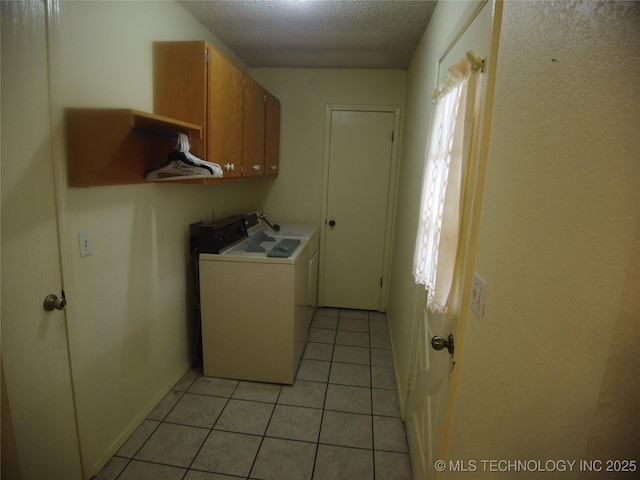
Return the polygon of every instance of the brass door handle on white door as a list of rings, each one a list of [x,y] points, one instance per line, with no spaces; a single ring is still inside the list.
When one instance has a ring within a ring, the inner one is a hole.
[[[439,351],[446,348],[451,355],[455,354],[454,353],[454,338],[453,334],[449,334],[446,340],[443,337],[437,336],[432,337],[431,342],[432,348]]]
[[[62,297],[58,298],[55,294],[50,294],[45,298],[44,303],[44,309],[47,311],[62,310],[66,307],[67,303],[64,293],[62,290]]]

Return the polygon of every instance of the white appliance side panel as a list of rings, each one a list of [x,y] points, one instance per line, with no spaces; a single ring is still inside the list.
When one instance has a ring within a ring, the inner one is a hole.
[[[294,300],[294,347],[295,363],[297,367],[305,348],[308,336],[308,331],[314,311],[311,299],[309,296],[309,286],[308,282],[309,276],[309,252],[308,247],[302,254],[295,265]]]
[[[200,273],[204,375],[211,376],[279,383],[292,383],[295,372],[294,359],[293,316],[294,269],[292,265],[200,260]]]

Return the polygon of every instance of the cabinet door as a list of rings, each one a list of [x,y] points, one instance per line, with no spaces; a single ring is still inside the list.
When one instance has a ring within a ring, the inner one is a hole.
[[[206,44],[201,41],[192,41],[188,42],[155,42],[153,46],[154,113],[205,127],[207,119],[207,101],[206,94],[207,74],[205,66]],[[192,154],[208,160],[205,145],[207,135],[205,134],[205,141],[191,147]]]
[[[280,103],[278,99],[270,93],[266,91],[266,113],[265,136],[265,166],[264,175],[277,175],[279,168],[279,152],[280,130]]]
[[[208,120],[206,130],[207,154],[207,160],[217,163],[222,167],[225,177],[237,177],[241,175],[242,156],[243,98],[243,73],[212,47],[208,47],[209,56],[208,83]]]
[[[266,91],[256,82],[246,75],[244,77],[244,101],[243,105],[244,117],[242,132],[242,152],[243,176],[254,176],[263,175],[264,171],[265,139],[265,122],[266,100]]]

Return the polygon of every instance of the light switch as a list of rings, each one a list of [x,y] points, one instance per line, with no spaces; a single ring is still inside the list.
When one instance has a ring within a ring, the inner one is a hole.
[[[88,231],[78,231],[78,237],[80,252],[80,257],[90,256],[92,252],[91,247],[90,236]]]
[[[474,312],[479,319],[483,318],[485,304],[486,292],[486,283],[478,274],[474,272],[472,288],[471,290],[470,303],[471,310]]]

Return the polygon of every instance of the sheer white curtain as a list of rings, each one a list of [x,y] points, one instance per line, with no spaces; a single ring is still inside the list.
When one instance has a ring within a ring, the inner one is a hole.
[[[448,300],[453,280],[460,229],[461,189],[463,164],[468,155],[470,139],[478,86],[479,64],[469,51],[467,58],[452,66],[442,88],[433,93],[434,107],[432,121],[426,151],[426,165],[423,181],[419,223],[414,260],[414,275],[416,283],[425,285],[427,292],[427,305],[432,312],[448,313]]]

